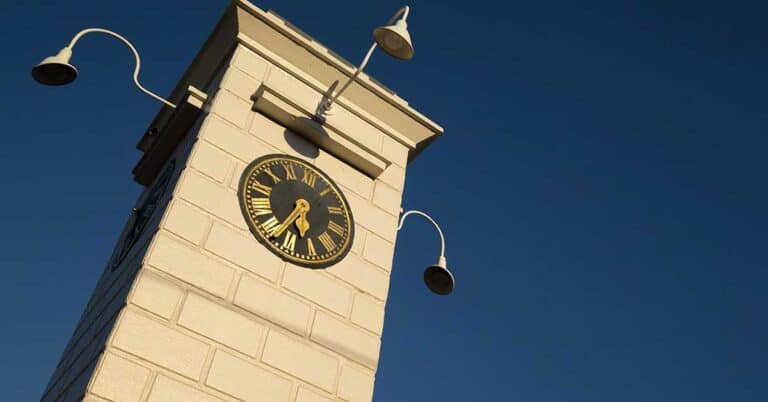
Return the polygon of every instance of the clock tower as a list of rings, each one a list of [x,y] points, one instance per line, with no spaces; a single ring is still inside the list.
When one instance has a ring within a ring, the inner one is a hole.
[[[42,401],[262,401],[273,402],[368,401],[372,398],[407,164],[443,130],[373,78],[361,73],[322,121],[313,117],[332,87],[350,78],[356,68],[271,11],[264,11],[243,0],[232,3],[169,97],[178,107],[161,109],[138,144],[143,155],[133,170],[135,181],[145,186],[77,326],[43,394]]]

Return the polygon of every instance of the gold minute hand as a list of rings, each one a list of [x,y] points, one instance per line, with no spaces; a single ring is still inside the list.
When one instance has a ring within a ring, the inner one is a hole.
[[[293,211],[289,215],[273,233],[271,237],[275,238],[279,237],[296,219],[306,213],[309,208],[309,203],[303,199],[299,199],[296,201],[296,205]]]
[[[291,213],[276,229],[272,234],[272,237],[275,238],[279,237],[290,225],[300,214],[301,211],[299,206],[297,205]]]

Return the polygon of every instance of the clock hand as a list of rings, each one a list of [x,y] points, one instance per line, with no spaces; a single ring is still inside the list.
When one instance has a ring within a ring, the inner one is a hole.
[[[298,205],[291,213],[276,229],[272,234],[272,238],[276,238],[280,236],[300,214],[300,209]]]
[[[303,238],[306,233],[309,229],[310,225],[307,219],[307,213],[309,209],[308,207],[304,212],[300,214],[298,218],[295,222],[296,226],[299,231],[299,235]]]
[[[306,200],[302,199],[298,199],[296,202],[296,206],[289,216],[285,219],[277,229],[273,232],[272,237],[275,238],[279,237],[295,220],[305,214],[309,209],[309,204]]]
[[[295,222],[296,226],[299,231],[300,238],[304,236],[309,229],[310,228],[310,224],[307,218],[307,214],[310,209],[310,205],[307,201],[303,199],[298,199],[297,204],[303,208]]]

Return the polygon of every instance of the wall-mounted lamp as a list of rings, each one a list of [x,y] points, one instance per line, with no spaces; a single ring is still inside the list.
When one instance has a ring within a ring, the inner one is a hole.
[[[333,95],[323,99],[318,106],[315,117],[321,120],[330,109],[332,105],[338,98],[357,77],[367,64],[371,56],[378,44],[385,52],[394,57],[403,60],[408,60],[413,57],[414,51],[406,21],[409,13],[409,7],[404,5],[385,25],[374,30],[373,35],[375,40],[365,56],[363,60],[340,90]]]
[[[118,39],[124,43],[132,52],[135,57],[136,63],[133,75],[134,82],[140,91],[172,108],[177,108],[174,104],[146,89],[139,82],[138,77],[141,64],[139,54],[133,45],[124,37],[114,32],[105,29],[97,28],[89,28],[83,30],[76,34],[67,47],[60,50],[55,56],[51,56],[44,59],[36,66],[32,70],[32,76],[39,83],[52,86],[64,85],[74,81],[78,73],[76,68],[69,63],[72,56],[72,49],[79,39],[86,34],[91,33],[103,33]]]
[[[418,215],[423,217],[433,224],[437,230],[441,240],[441,251],[437,263],[426,268],[424,272],[424,281],[428,288],[433,292],[440,295],[448,295],[454,290],[455,282],[453,275],[448,269],[445,254],[445,239],[441,229],[435,221],[430,216],[423,212],[416,210],[411,210],[402,214],[397,230],[399,231],[402,227],[406,217],[412,214]]]

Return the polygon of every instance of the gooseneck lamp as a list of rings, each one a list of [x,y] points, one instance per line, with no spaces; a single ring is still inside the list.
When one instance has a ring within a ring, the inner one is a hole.
[[[402,214],[397,229],[398,231],[402,229],[406,217],[410,215],[416,215],[421,216],[433,224],[439,234],[441,242],[441,249],[437,263],[426,268],[423,275],[424,281],[427,287],[433,292],[440,295],[447,295],[451,293],[455,286],[455,281],[453,276],[447,267],[447,261],[445,255],[445,239],[442,231],[437,223],[430,216],[423,212],[416,210],[410,210]]]
[[[141,65],[140,57],[134,46],[124,37],[112,31],[100,28],[89,28],[81,31],[74,36],[69,45],[60,50],[56,55],[45,58],[36,66],[32,70],[32,76],[39,83],[51,86],[57,86],[69,84],[76,79],[78,73],[76,68],[70,64],[73,48],[80,38],[89,33],[102,33],[118,39],[128,47],[134,55],[136,63],[133,75],[133,80],[138,89],[147,95],[172,108],[177,108],[174,104],[143,87],[139,81],[138,77]]]
[[[362,71],[367,64],[376,47],[380,46],[385,52],[393,57],[403,60],[408,60],[413,57],[414,51],[410,35],[407,29],[407,24],[406,20],[409,13],[409,6],[404,6],[393,15],[386,25],[375,29],[373,33],[374,41],[360,64],[339,91],[329,97],[324,98],[318,106],[315,117],[321,119],[328,113],[332,105],[357,77]]]

